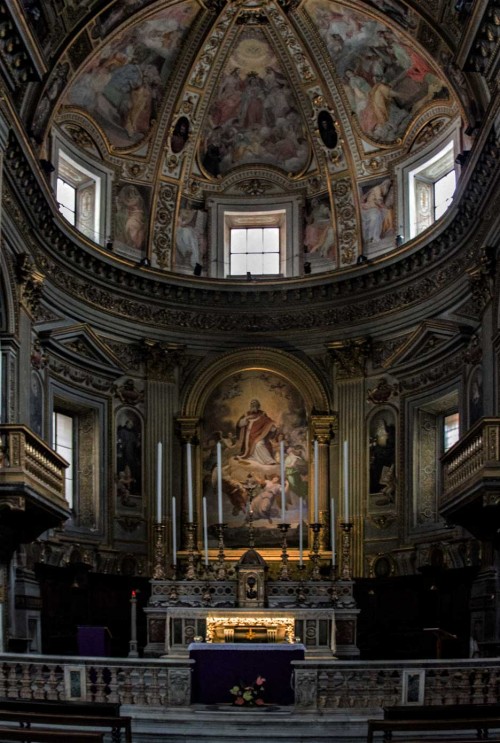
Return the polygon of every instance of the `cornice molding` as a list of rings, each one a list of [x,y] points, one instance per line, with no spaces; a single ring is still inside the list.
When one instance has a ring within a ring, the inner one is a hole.
[[[341,272],[283,282],[282,285],[253,283],[236,287],[233,283],[168,275],[121,260],[64,233],[13,131],[5,162],[7,179],[15,193],[7,192],[4,201],[5,211],[16,226],[9,231],[12,240],[16,230],[26,236],[38,270],[46,277],[45,283],[83,303],[109,314],[147,326],[216,333],[281,333],[323,329],[358,323],[404,311],[435,298],[437,302],[448,289],[465,280],[465,275],[478,266],[488,225],[480,217],[487,209],[491,214],[495,203],[486,200],[498,178],[499,141],[493,133],[488,138],[462,191],[462,196],[454,211],[454,219],[435,237],[409,251],[386,257],[367,266],[357,267]]]

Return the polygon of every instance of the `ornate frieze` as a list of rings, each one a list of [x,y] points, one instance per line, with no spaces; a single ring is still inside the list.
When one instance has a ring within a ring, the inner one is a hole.
[[[28,254],[24,253],[18,256],[17,261],[17,276],[20,287],[22,305],[31,312],[36,312],[40,302],[44,280],[44,275],[36,269],[35,265],[31,257]]]
[[[148,378],[160,381],[171,382],[175,381],[174,375],[186,347],[182,344],[157,342],[148,338],[144,338],[138,350],[139,355],[145,364]]]

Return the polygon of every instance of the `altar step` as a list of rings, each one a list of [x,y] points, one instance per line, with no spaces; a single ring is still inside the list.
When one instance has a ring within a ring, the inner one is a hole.
[[[295,711],[293,707],[274,706],[248,709],[235,708],[231,705],[193,705],[187,709],[179,710],[153,708],[122,707],[122,714],[133,716],[133,743],[257,743],[331,743],[336,740],[345,743],[365,743],[367,732],[367,719],[381,717],[381,710],[357,710],[350,713],[345,710],[337,711]]]

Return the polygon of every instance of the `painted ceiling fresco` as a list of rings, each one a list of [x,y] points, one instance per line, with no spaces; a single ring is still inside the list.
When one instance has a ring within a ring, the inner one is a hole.
[[[59,58],[37,107],[33,130],[42,142],[47,122],[55,123],[77,146],[82,145],[115,170],[113,223],[116,249],[132,261],[148,257],[154,267],[190,274],[200,264],[204,273],[214,261],[208,233],[209,217],[206,204],[214,194],[260,197],[298,193],[301,199],[301,239],[313,274],[353,264],[361,253],[395,248],[398,195],[394,169],[396,160],[426,146],[435,132],[451,128],[467,109],[467,85],[454,73],[449,46],[429,31],[427,22],[400,0],[351,1],[342,4],[331,0],[226,0],[191,0],[151,3],[141,0],[110,4],[87,28],[89,52],[75,65],[71,50]],[[119,195],[130,194],[134,183],[134,214]],[[432,53],[415,39],[432,39]],[[56,101],[56,116],[49,119],[47,112]]]

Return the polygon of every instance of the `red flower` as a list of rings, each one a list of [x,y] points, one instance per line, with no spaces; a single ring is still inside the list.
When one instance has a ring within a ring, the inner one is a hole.
[[[259,675],[256,680],[255,682],[257,686],[260,686],[264,684],[266,680],[265,678]]]
[[[264,700],[261,698],[259,697],[255,699],[255,704],[260,706],[264,705]]]
[[[244,700],[243,697],[239,696],[234,700],[234,704],[238,705],[242,705],[244,704]]]

